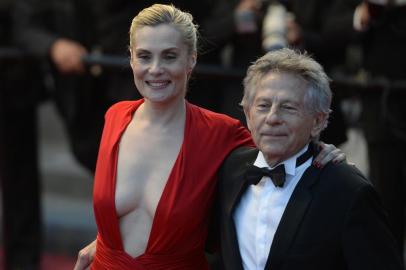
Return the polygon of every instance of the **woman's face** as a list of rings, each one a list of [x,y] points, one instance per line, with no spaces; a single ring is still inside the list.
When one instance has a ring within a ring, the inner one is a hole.
[[[186,45],[183,41],[182,36],[178,30],[170,25],[162,24],[157,26],[144,26],[136,30],[134,44],[131,50],[131,63],[135,84],[138,90],[143,97],[151,102],[166,103],[184,98],[186,91],[188,78],[195,64],[196,58],[196,54],[190,55]]]

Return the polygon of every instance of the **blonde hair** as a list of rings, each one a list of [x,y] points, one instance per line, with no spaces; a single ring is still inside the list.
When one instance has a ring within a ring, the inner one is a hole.
[[[151,6],[142,10],[133,18],[129,32],[130,36],[130,48],[132,48],[135,42],[135,34],[136,30],[144,26],[156,26],[162,24],[169,24],[175,27],[181,34],[183,38],[184,43],[187,45],[189,53],[190,54],[197,52],[197,38],[198,34],[197,25],[193,23],[193,17],[190,13],[182,11],[179,9],[172,5],[155,4]]]

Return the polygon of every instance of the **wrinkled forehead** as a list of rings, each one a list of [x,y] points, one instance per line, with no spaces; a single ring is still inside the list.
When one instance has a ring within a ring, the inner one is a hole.
[[[279,90],[301,89],[302,91],[308,87],[308,82],[302,77],[300,75],[289,72],[281,71],[269,71],[260,77],[257,85],[257,89],[268,88]]]

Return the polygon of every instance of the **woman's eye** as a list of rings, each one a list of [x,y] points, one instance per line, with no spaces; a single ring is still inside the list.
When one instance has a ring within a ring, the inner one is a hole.
[[[138,53],[137,58],[143,60],[147,60],[151,57],[147,54],[139,54]]]
[[[172,54],[167,54],[165,55],[165,59],[172,60],[177,58],[177,55],[175,54],[170,53]]]

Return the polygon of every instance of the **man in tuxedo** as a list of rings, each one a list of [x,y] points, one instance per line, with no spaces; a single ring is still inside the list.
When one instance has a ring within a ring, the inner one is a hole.
[[[313,157],[317,150],[314,143],[327,124],[332,96],[327,75],[319,64],[308,56],[286,48],[266,54],[249,67],[244,83],[244,95],[242,104],[253,139],[258,149],[240,148],[231,153],[223,165],[220,175],[219,189],[220,195],[219,217],[221,240],[221,254],[225,269],[270,269],[274,270],[319,269],[403,269],[401,258],[387,224],[386,215],[374,189],[368,181],[355,167],[345,163],[330,163],[322,168],[313,162]]]

